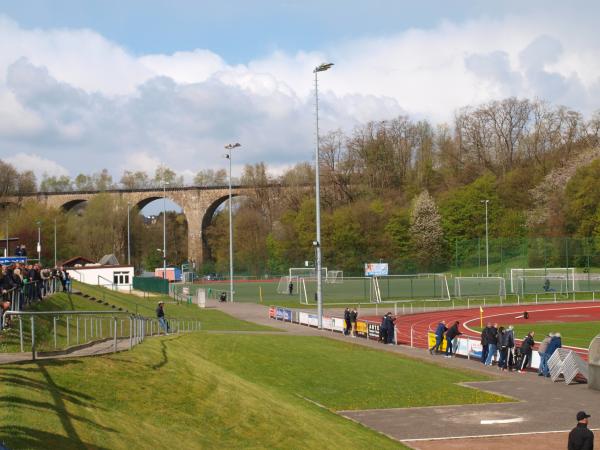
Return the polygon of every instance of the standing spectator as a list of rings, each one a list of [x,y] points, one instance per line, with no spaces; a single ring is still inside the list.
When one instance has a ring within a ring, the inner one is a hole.
[[[482,347],[481,358],[481,363],[485,364],[487,358],[488,352],[488,337],[490,329],[492,326],[492,324],[488,322],[486,325],[486,327],[482,330],[481,335],[480,342]]]
[[[350,335],[351,325],[350,314],[350,310],[347,306],[344,311],[344,323],[345,321],[344,335]]]
[[[512,370],[515,364],[515,360],[514,349],[515,345],[514,334],[514,327],[510,324],[505,332],[505,340],[507,347],[507,355],[506,368],[510,371]]]
[[[396,318],[392,316],[392,312],[388,312],[386,315],[388,322],[387,333],[387,337],[386,344],[394,345],[395,343],[395,324]]]
[[[551,336],[549,332],[544,338],[539,345],[538,351],[540,358],[540,364],[538,370],[538,376],[545,376],[548,370],[547,364],[549,357],[546,352],[549,344],[551,340]]]
[[[490,366],[492,365],[495,358],[498,344],[498,324],[494,324],[490,329],[489,327],[487,341],[488,339],[488,353],[486,358],[485,365]]]
[[[356,337],[357,320],[358,314],[356,308],[355,309],[354,307],[350,313],[351,329],[352,337]]]
[[[590,415],[583,411],[581,411],[576,414],[577,423],[576,427],[569,433],[568,440],[568,450],[593,450],[594,435],[592,431],[588,429],[588,419]]]
[[[503,326],[498,328],[497,343],[499,349],[499,353],[498,370],[506,370],[507,366],[508,353],[508,349],[507,334]]]
[[[524,339],[521,346],[521,354],[523,355],[523,359],[520,367],[518,371],[519,373],[523,373],[531,364],[531,358],[533,349],[535,345],[534,336],[535,335],[534,331],[530,331]]]
[[[382,320],[380,326],[380,340],[383,344],[387,343],[388,328],[387,330],[388,325],[387,314],[382,317]]]
[[[60,280],[62,286],[63,292],[66,292],[67,291],[67,287],[66,280],[67,282],[66,275],[66,271],[63,269],[65,268],[61,266],[58,272],[58,276]]]
[[[557,349],[562,347],[562,342],[560,333],[551,333],[551,338],[546,350],[546,363],[545,368],[543,374],[546,377],[550,377],[549,367],[547,363],[550,358]]]
[[[462,334],[458,329],[459,321],[455,321],[453,325],[446,331],[446,352],[445,357],[449,358],[452,357],[453,351],[453,343],[456,338]],[[454,348],[454,352],[456,352],[456,348]]]
[[[224,292],[221,292],[219,299],[220,302],[226,302],[227,300],[227,296],[226,292],[222,291]]]
[[[288,287],[288,292],[290,296],[293,294],[294,285],[293,281],[290,281]]]
[[[435,331],[435,339],[436,339],[435,343],[430,350],[430,354],[431,354],[435,351],[436,354],[439,353],[439,349],[442,343],[444,338],[444,334],[447,330],[446,324],[445,320],[442,320],[438,325]]]
[[[168,325],[165,319],[164,307],[164,303],[163,301],[159,301],[156,310],[156,315],[158,319],[160,327],[164,330],[165,334],[168,335]]]

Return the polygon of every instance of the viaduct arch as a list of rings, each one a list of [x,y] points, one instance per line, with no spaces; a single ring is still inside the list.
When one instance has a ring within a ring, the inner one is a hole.
[[[195,261],[199,266],[208,254],[208,248],[205,233],[217,208],[228,199],[229,193],[228,187],[172,187],[166,189],[166,197],[179,205],[186,218],[188,226],[188,259]],[[101,193],[108,194],[141,209],[154,200],[163,198],[163,189],[153,189],[92,191],[86,191],[55,193],[41,193],[26,195],[18,197],[5,197],[2,203],[18,205],[27,200],[35,200],[47,206],[67,211]],[[234,186],[232,190],[232,196],[255,196],[256,190],[250,187]],[[273,186],[266,189],[277,188]]]

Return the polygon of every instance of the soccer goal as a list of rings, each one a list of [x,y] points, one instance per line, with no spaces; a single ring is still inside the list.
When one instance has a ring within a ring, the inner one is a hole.
[[[529,268],[525,269],[511,269],[511,291],[516,294],[530,294],[552,292],[566,293],[575,291],[575,272],[574,268]]]
[[[299,290],[299,276],[285,276],[280,278],[277,288],[277,294],[287,294],[289,295],[298,294]]]
[[[344,280],[343,271],[339,270],[329,270],[327,273],[327,278],[326,276],[325,281],[326,283],[335,284],[339,284],[343,283]]]
[[[289,268],[289,277],[294,277],[309,279],[316,279],[317,277],[316,272],[316,268],[312,267],[299,267],[294,268]],[[326,267],[321,268],[322,279],[325,280],[327,279],[328,271]]]
[[[434,299],[450,299],[450,293],[447,280],[446,275],[442,273],[421,273],[423,274],[403,275],[391,275],[383,277],[379,277],[379,283],[383,299],[411,299],[415,298]]]
[[[506,297],[506,280],[502,277],[454,277],[454,289],[455,297],[480,296],[495,296]]]

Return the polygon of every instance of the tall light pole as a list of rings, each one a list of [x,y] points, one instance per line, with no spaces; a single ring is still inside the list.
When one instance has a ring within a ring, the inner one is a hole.
[[[127,258],[128,266],[132,265],[131,264],[131,257],[130,236],[130,202],[128,202],[127,205]]]
[[[167,250],[166,235],[166,187],[169,183],[163,180],[163,250],[163,279],[167,279],[166,272]]]
[[[5,255],[6,257],[10,256],[9,249],[9,222],[7,217],[6,222],[6,231],[5,229],[6,237],[6,251]]]
[[[57,267],[57,220],[55,217],[54,222],[54,267]]]
[[[224,147],[229,151],[225,156],[229,162],[229,255],[230,289],[229,298],[232,303],[234,299],[233,280],[233,236],[232,213],[232,179],[231,175],[232,163],[232,152],[234,148],[242,147],[240,143],[233,144],[228,144]]]
[[[480,202],[485,204],[485,233],[486,253],[486,277],[489,277],[489,255],[488,222],[488,208],[489,200],[485,199],[487,200],[480,200],[482,201]]]
[[[314,244],[316,251],[317,293],[318,319],[318,328],[322,329],[323,316],[322,293],[322,275],[321,271],[322,261],[321,245],[320,206],[320,168],[319,145],[319,113],[318,90],[318,73],[330,69],[334,63],[322,63],[313,70],[315,81],[315,90],[316,134],[315,159],[315,183],[316,197],[315,201],[316,205],[316,240]]]
[[[38,238],[37,247],[38,259],[38,263],[41,264],[41,223],[42,222],[38,221],[36,223],[38,226]]]

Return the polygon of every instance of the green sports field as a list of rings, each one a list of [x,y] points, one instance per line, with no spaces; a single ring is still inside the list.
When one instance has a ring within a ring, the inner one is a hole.
[[[600,333],[600,322],[595,321],[589,322],[550,323],[535,323],[524,325],[519,325],[515,326],[515,332],[517,337],[522,338],[530,331],[535,331],[535,338],[536,342],[540,342],[548,333],[555,332],[561,333],[563,345],[573,346],[583,348],[588,348],[592,339]]]

